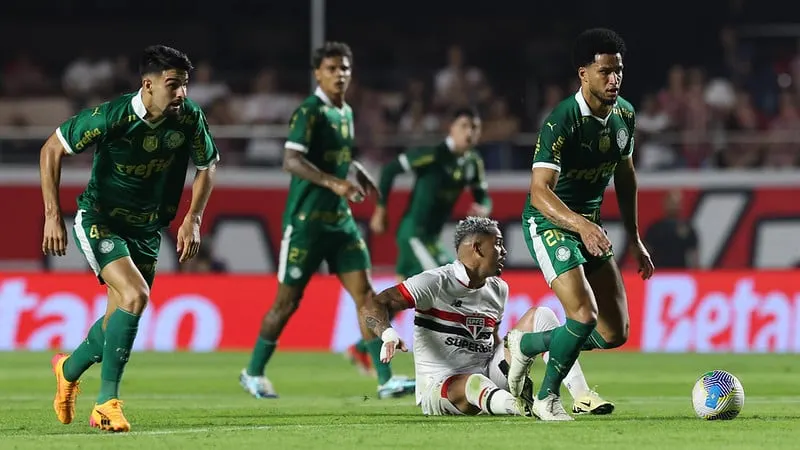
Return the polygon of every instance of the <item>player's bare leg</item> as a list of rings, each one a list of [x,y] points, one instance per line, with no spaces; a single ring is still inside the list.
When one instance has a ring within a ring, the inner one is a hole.
[[[291,317],[297,309],[304,293],[305,285],[299,285],[295,286],[279,283],[277,293],[273,304],[263,317],[257,341],[254,347],[248,367],[242,370],[240,374],[240,384],[245,390],[256,398],[277,398],[278,396],[272,384],[265,375],[265,368],[275,350],[277,340]]]
[[[582,370],[580,363],[576,360],[574,364],[562,382],[567,388],[573,399],[573,413],[589,413],[598,415],[611,414],[614,409],[614,404],[604,399],[596,392],[590,389]],[[529,309],[519,320],[514,328],[526,333],[537,333],[546,332],[557,328],[560,324],[556,315],[550,308],[543,307]],[[544,352],[542,356],[545,364],[549,361],[549,352]],[[509,353],[506,349],[506,361],[509,362]],[[545,334],[546,339],[550,339],[550,334]]]
[[[534,402],[533,413],[542,420],[573,420],[563,408],[560,399],[560,385],[579,355],[580,351],[596,326],[597,316],[597,307],[591,287],[586,278],[582,266],[578,266],[563,273],[553,281],[551,287],[561,302],[567,317],[566,323],[553,330],[550,335],[550,342],[541,346],[523,345],[523,337],[540,337],[541,333],[523,333],[519,330],[510,330],[505,341],[511,353],[511,360],[509,364],[509,389],[515,396],[519,396],[534,356],[544,350],[550,350],[550,359],[547,364],[544,379]]]
[[[380,337],[376,337],[364,324],[360,322],[360,330],[378,376],[378,398],[384,398],[401,396],[413,393],[415,388],[415,381],[403,376],[392,376],[391,365],[380,361],[380,351],[383,343]],[[338,274],[341,283],[355,301],[358,311],[375,293],[370,280],[369,271],[362,270],[342,273]]]
[[[489,378],[481,374],[460,374],[449,377],[444,384],[448,401],[464,415],[476,415],[481,413],[493,415],[522,415],[515,398],[511,393],[500,388]]]
[[[624,345],[628,338],[630,321],[626,294],[621,274],[617,264],[614,259],[609,259],[590,273],[588,279],[593,291],[598,307],[598,317],[596,329],[587,342],[585,349],[607,349],[614,348]]]
[[[112,292],[107,310],[105,340],[103,350],[101,376],[101,387],[99,396],[90,416],[90,425],[105,431],[130,431],[130,425],[122,413],[122,403],[119,399],[119,387],[124,368],[128,361],[138,328],[138,323],[149,299],[150,291],[149,286],[129,256],[112,261],[102,269],[100,274]]]

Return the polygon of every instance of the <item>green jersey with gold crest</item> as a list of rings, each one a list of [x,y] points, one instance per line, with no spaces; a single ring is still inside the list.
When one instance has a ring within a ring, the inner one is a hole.
[[[491,200],[487,191],[487,185],[483,161],[476,150],[470,150],[460,156],[451,150],[449,139],[437,146],[413,149],[399,155],[396,161],[386,165],[381,176],[380,187],[382,200],[381,205],[386,206],[393,179],[400,171],[411,172],[415,177],[413,188],[402,222],[400,233],[421,237],[438,237],[444,226],[451,217],[455,205],[464,190],[470,188],[476,202],[491,209]]]
[[[604,194],[618,163],[632,156],[634,146],[635,114],[632,105],[620,96],[606,119],[593,116],[580,91],[574,95],[561,102],[547,118],[539,133],[533,160],[533,168],[542,167],[559,171],[559,177],[554,192],[571,210],[600,225],[600,210]],[[543,230],[559,228],[531,205],[529,192],[523,213],[523,221],[534,224],[538,234]]]
[[[322,171],[342,179],[347,177],[352,159],[352,148],[354,141],[354,126],[352,109],[345,103],[341,109],[334,105],[321,89],[317,88],[315,94],[305,99],[295,111],[291,119],[288,139],[285,145],[285,149],[302,152],[306,159]],[[292,218],[309,223],[338,224],[351,217],[350,209],[346,199],[328,189],[296,176],[292,176],[283,219],[285,224],[292,222]]]
[[[107,218],[110,224],[133,231],[154,231],[168,225],[175,216],[183,190],[189,159],[200,169],[206,169],[220,158],[218,151],[209,132],[205,117],[199,106],[186,98],[180,116],[167,116],[154,123],[145,120],[146,110],[139,92],[124,95],[95,107],[85,109],[67,120],[57,128],[56,135],[68,153],[77,155],[94,146],[94,159],[89,183],[77,200],[79,208]]]

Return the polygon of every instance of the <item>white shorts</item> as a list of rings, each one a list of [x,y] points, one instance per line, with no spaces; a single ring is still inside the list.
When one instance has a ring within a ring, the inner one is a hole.
[[[463,415],[463,413],[451,403],[447,396],[447,391],[451,378],[460,374],[481,374],[488,377],[491,380],[501,389],[508,390],[508,383],[507,378],[500,368],[500,364],[504,359],[504,349],[502,345],[498,345],[488,364],[484,367],[475,367],[473,371],[468,369],[461,373],[451,373],[440,375],[429,376],[426,380],[416,380],[424,382],[422,386],[417,385],[420,390],[420,405],[424,415]]]

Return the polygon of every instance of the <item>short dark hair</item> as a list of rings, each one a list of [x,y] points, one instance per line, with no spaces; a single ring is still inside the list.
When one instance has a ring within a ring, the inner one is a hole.
[[[619,53],[624,57],[626,50],[626,46],[624,40],[615,32],[609,29],[601,28],[594,28],[585,31],[578,36],[574,44],[573,53],[573,63],[576,69],[590,65],[595,61],[596,54],[614,54]]]
[[[456,250],[466,238],[479,234],[488,235],[494,235],[495,233],[491,228],[499,228],[498,222],[487,217],[470,216],[459,221],[456,226],[454,237],[454,242]]]
[[[174,48],[159,44],[146,47],[139,62],[139,71],[141,76],[154,73],[160,73],[166,70],[176,69],[188,72],[192,71],[194,67],[186,54]]]
[[[352,65],[353,63],[353,54],[348,44],[341,42],[326,42],[323,46],[316,49],[313,53],[311,62],[312,66],[312,69],[318,69],[325,58],[336,57],[347,57]]]
[[[474,108],[470,107],[461,107],[454,110],[451,116],[452,121],[455,121],[461,117],[466,117],[471,120],[480,119],[478,111]]]

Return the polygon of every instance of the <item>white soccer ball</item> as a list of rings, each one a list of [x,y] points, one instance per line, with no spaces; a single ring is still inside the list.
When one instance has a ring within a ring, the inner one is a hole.
[[[738,416],[744,404],[745,396],[743,386],[735,376],[723,370],[713,370],[702,375],[695,384],[692,393],[693,406],[698,417],[707,420],[729,420]]]

